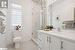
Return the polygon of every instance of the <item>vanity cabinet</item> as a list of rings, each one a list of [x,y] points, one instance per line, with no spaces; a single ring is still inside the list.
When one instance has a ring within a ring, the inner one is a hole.
[[[60,38],[58,35],[58,37],[54,35],[54,36],[50,34],[48,34],[44,32],[39,32],[38,35],[38,44],[39,50],[75,50],[75,42],[70,41],[63,38]]]
[[[60,39],[53,36],[51,36],[47,34],[42,33],[38,33],[38,44],[39,50],[60,50],[61,46],[61,40]]]
[[[61,49],[64,50],[75,50],[75,43],[65,40],[62,40],[62,45]]]

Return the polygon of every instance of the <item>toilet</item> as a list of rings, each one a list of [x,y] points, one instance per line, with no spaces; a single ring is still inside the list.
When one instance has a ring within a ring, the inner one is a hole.
[[[15,44],[15,48],[20,48],[22,40],[21,36],[22,38],[21,33],[21,31],[14,31],[13,36],[13,43]]]
[[[21,44],[21,37],[17,37],[13,38],[13,41],[15,45],[15,48],[20,48]]]

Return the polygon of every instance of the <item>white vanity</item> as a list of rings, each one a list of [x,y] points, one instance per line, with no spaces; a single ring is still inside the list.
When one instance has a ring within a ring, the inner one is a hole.
[[[47,26],[48,24],[50,26],[53,25],[54,28],[56,28],[57,30],[58,26],[60,26],[59,28],[61,28],[63,26],[63,23],[64,21],[74,21],[74,16],[75,16],[75,13],[74,12],[75,12],[74,8],[75,9],[75,1],[74,0],[45,0],[46,6],[43,8],[44,10],[42,10],[47,12],[44,12],[44,15],[43,14],[40,15],[42,16],[41,22],[38,22],[38,23],[36,22],[38,25],[45,27],[43,25]],[[36,36],[35,36],[36,38],[35,38],[34,37],[32,38],[38,44],[39,50],[75,50],[75,30],[62,30],[60,32],[55,30],[52,30],[52,31],[44,31],[44,30],[38,30],[38,31],[35,30],[37,32],[33,34],[36,34]],[[59,18],[59,20],[56,19]],[[44,0],[42,0],[44,2]],[[40,24],[38,24],[38,23],[40,23]],[[43,5],[43,4],[41,3]],[[68,5],[70,5],[68,6]],[[38,20],[38,21],[40,21]],[[40,28],[42,28],[40,27]],[[36,26],[37,27],[37,26]],[[70,27],[70,26],[69,27]]]
[[[38,34],[37,32],[38,36],[38,40],[37,38],[38,44],[37,42],[39,49],[40,50],[75,50],[75,31],[73,30],[63,30],[59,32],[54,30],[52,31],[48,31],[38,30]]]

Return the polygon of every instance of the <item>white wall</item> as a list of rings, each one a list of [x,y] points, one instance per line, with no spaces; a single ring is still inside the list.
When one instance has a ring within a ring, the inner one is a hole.
[[[39,4],[35,2],[33,2],[32,9],[32,19],[33,19],[32,21],[33,25],[32,23],[33,27],[33,30],[38,29],[40,25],[40,11],[41,7],[40,9],[40,4]]]
[[[52,14],[53,12],[52,16],[53,20],[52,18],[53,22],[52,22],[55,27],[57,22],[56,21],[56,17],[60,17],[61,19],[61,23],[63,21],[67,21],[75,19],[74,18],[74,12],[75,4],[75,0],[57,0],[56,3],[53,4],[52,7],[53,5],[52,10]]]
[[[24,42],[25,41],[30,40],[32,36],[32,0],[24,0],[26,1],[22,0],[25,2],[21,3],[24,5],[22,5],[23,9],[23,24],[22,22],[23,26],[23,32],[22,33]]]
[[[41,11],[41,5],[40,4],[33,1],[32,2],[32,24],[33,36],[35,39],[37,37],[36,32],[36,30],[40,29],[40,26],[42,25],[41,21],[42,22],[41,16],[42,18],[41,14],[40,9]]]

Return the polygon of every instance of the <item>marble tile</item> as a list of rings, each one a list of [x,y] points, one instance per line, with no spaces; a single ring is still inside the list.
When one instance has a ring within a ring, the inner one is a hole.
[[[38,50],[38,48],[36,44],[31,40],[31,41],[24,42],[22,43],[20,48],[15,49],[14,47],[8,49],[11,50]]]

